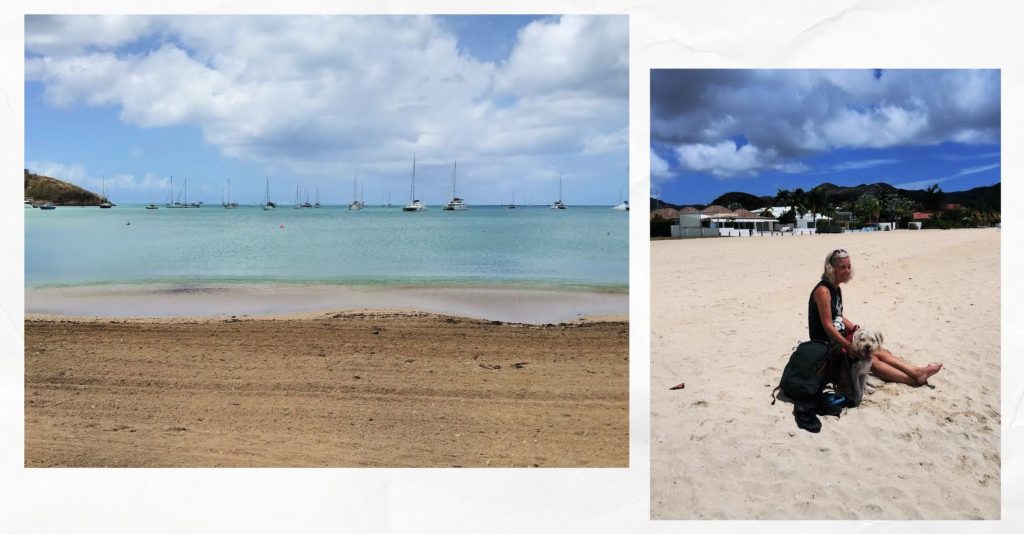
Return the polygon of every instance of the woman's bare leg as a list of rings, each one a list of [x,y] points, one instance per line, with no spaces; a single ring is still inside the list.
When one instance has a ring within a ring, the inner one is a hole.
[[[871,372],[886,381],[903,383],[916,386],[926,384],[928,378],[941,370],[942,364],[932,364],[922,367],[914,366],[897,357],[887,350],[882,349],[873,353]]]

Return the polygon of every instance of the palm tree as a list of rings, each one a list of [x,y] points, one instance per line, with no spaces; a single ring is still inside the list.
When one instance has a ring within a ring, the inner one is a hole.
[[[811,190],[807,198],[807,206],[812,214],[812,218],[816,228],[818,216],[828,210],[829,200],[827,192],[819,186]]]
[[[936,211],[941,209],[944,196],[943,192],[937,183],[930,186],[925,190],[926,194],[924,202],[925,207],[930,211]]]
[[[803,217],[807,211],[807,193],[802,188],[798,188],[793,191],[791,199],[790,198],[791,207],[798,219]]]

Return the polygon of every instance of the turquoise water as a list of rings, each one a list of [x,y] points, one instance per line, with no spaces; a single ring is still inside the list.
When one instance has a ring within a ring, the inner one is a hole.
[[[244,206],[228,211],[217,205],[193,209],[144,210],[144,205],[121,205],[112,209],[61,207],[54,210],[25,209],[25,278],[27,288],[119,284],[272,283],[419,286],[488,286],[538,288],[585,288],[618,292],[628,288],[628,212],[616,212],[607,207],[571,207],[565,211],[542,207],[521,207],[511,210],[498,206],[473,207],[467,211],[445,212],[433,205],[428,212],[406,213],[397,208],[370,207],[354,212],[341,207],[294,209],[290,206],[267,212],[258,206]]]

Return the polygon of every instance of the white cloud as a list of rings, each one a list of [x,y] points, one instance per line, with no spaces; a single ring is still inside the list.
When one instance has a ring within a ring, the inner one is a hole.
[[[871,148],[881,148],[913,143],[928,127],[928,115],[921,110],[907,109],[897,106],[887,105],[879,108],[861,112],[849,109],[842,110],[833,118],[823,124],[821,128],[829,145],[834,147]]]
[[[86,169],[81,164],[73,164],[69,165],[50,161],[27,161],[26,168],[31,172],[39,175],[52,177],[80,185],[87,177]]]
[[[663,181],[671,177],[671,174],[669,170],[669,164],[652,150],[650,152],[650,162],[651,182],[658,182]]]
[[[611,95],[624,98],[628,93],[628,25],[627,17],[602,17],[567,15],[555,20],[542,20],[533,22],[520,30],[518,43],[508,60],[497,74],[496,89],[505,93],[533,95],[564,91]]]
[[[871,70],[729,70],[662,69],[651,71],[651,143],[665,147],[699,145],[718,148],[723,141],[741,136],[760,151],[760,158],[773,149],[778,159],[789,161],[835,149],[876,149],[934,145],[946,142],[970,144],[998,144],[1000,129],[1000,72],[996,70],[886,70],[877,78]],[[722,152],[722,161],[735,166],[718,168],[718,175],[729,175],[757,167],[753,148],[747,154]]]
[[[128,191],[155,194],[162,194],[166,191],[169,184],[168,178],[147,174],[141,177],[137,177],[131,174],[117,174],[109,176],[97,175],[88,171],[84,165],[78,164],[67,164],[50,161],[29,161],[26,168],[36,174],[52,177],[65,181],[87,190],[100,194],[105,185],[111,200]]]
[[[708,172],[720,177],[727,177],[751,174],[765,166],[763,159],[765,155],[754,146],[749,144],[739,147],[732,141],[724,141],[715,145],[698,144],[684,145],[676,149],[682,166],[690,170],[701,172]]]
[[[46,100],[54,106],[116,106],[123,122],[139,127],[196,126],[206,141],[228,157],[308,175],[349,176],[355,171],[404,174],[414,151],[426,164],[500,157],[523,168],[504,168],[509,176],[548,176],[554,163],[583,172],[605,173],[592,161],[610,152],[628,159],[628,17],[619,16],[566,16],[535,21],[522,29],[507,61],[488,63],[460,53],[456,36],[430,17],[237,16],[106,17],[32,17],[26,27],[26,80],[41,82]],[[144,43],[127,50],[116,47],[123,43]]]
[[[966,175],[975,174],[998,168],[1002,165],[998,163],[997,164],[993,164],[977,167],[962,169],[954,176],[962,176]]]
[[[772,169],[790,173],[797,173],[807,170],[807,166],[799,162],[780,160],[774,149],[763,150],[751,144],[739,146],[733,141],[727,140],[714,145],[696,144],[682,145],[676,148],[676,152],[683,167],[689,170],[708,173],[721,178],[741,176],[752,176],[762,169]]]
[[[153,18],[119,15],[87,15],[72,17],[41,15],[33,15],[25,17],[25,46],[27,52],[37,54],[68,54],[77,53],[88,47],[103,49],[110,48],[134,41],[144,35],[152,29]]]
[[[956,173],[952,175],[938,178],[909,182],[895,185],[895,187],[906,189],[924,189],[933,184],[940,183],[963,176],[980,173],[1002,167],[1000,163],[961,169]]]
[[[628,127],[623,129],[605,134],[598,134],[583,140],[582,145],[582,150],[584,154],[601,154],[623,149],[627,148],[628,142]]]
[[[839,171],[844,171],[862,169],[898,163],[902,160],[891,158],[886,158],[884,159],[874,159],[862,160],[843,162],[832,166],[832,170]]]

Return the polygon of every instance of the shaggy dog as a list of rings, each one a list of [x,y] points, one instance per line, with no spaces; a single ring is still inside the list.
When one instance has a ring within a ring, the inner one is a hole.
[[[871,366],[872,354],[883,348],[883,337],[881,333],[873,329],[860,327],[854,332],[850,350],[841,369],[839,379],[840,387],[848,392],[848,397],[852,406],[858,406],[863,399],[865,385]]]

